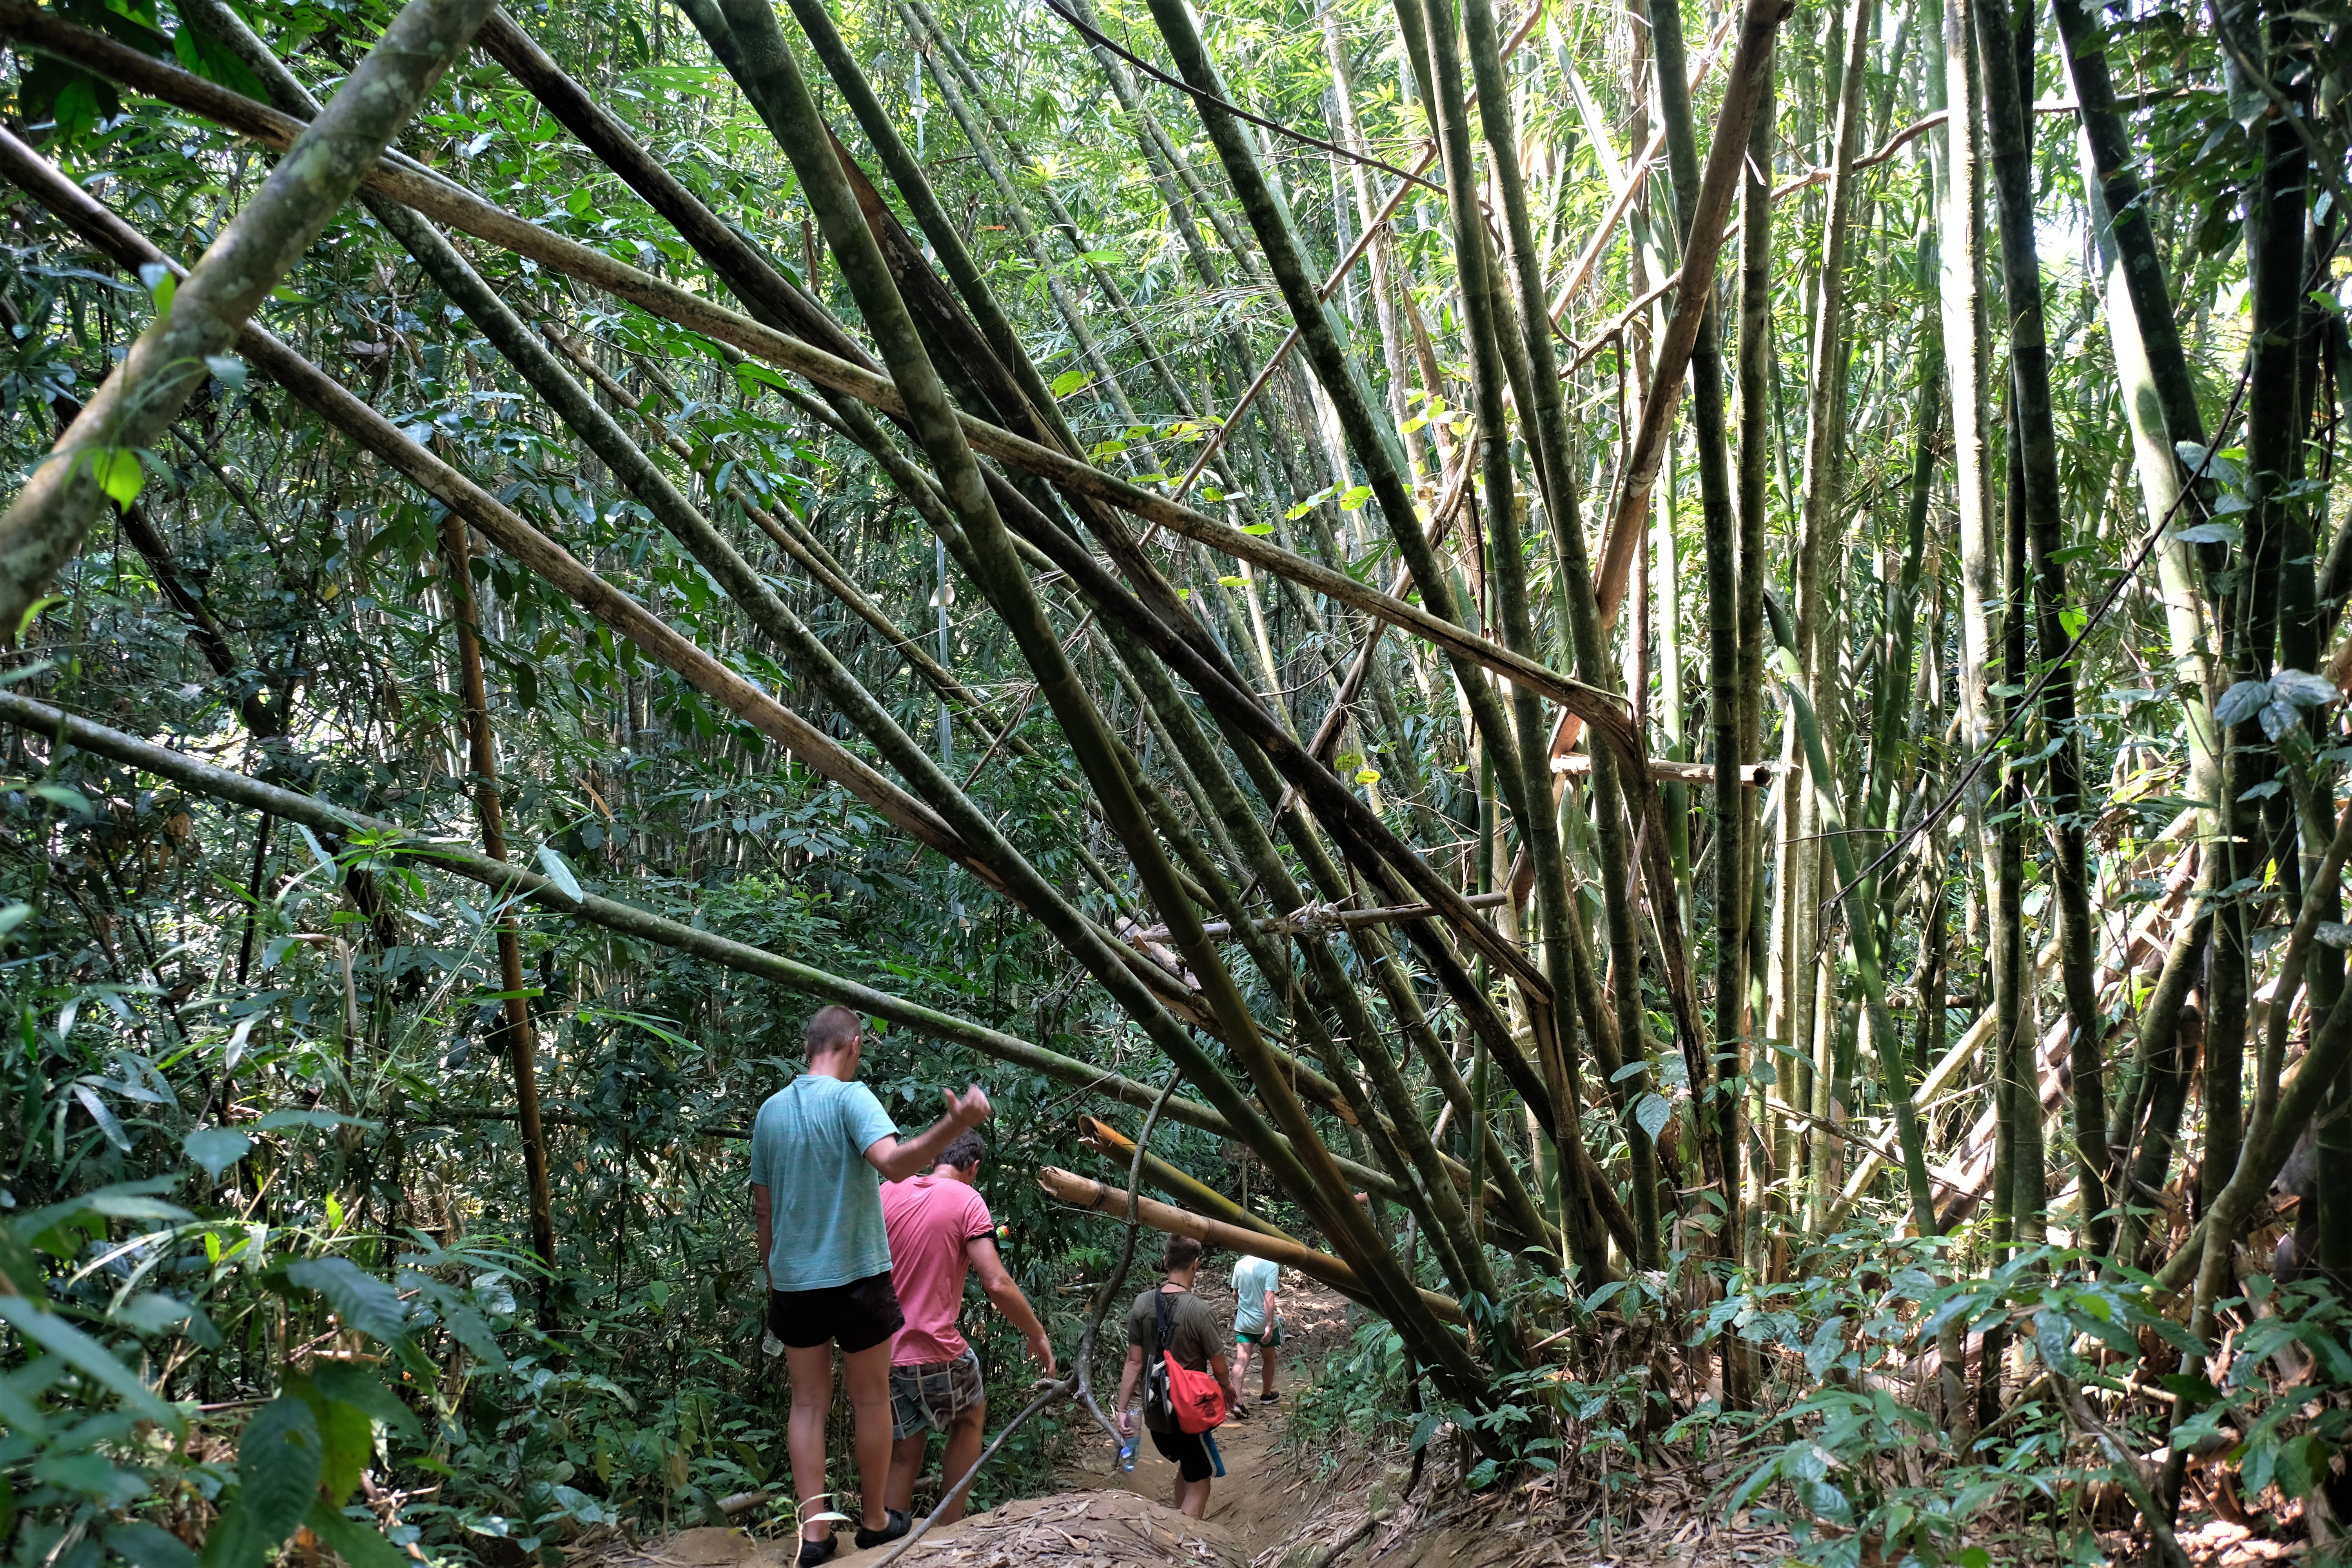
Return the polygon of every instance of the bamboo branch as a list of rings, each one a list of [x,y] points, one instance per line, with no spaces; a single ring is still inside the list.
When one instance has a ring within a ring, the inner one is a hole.
[[[13,634],[40,590],[72,554],[110,499],[128,504],[144,480],[139,452],[152,446],[238,338],[240,329],[325,227],[478,27],[493,0],[408,0],[317,122],[287,141],[287,155],[174,289],[157,279],[158,318],[136,341],[0,517],[0,625]]]
[[[1136,1207],[1141,1223],[1166,1233],[1186,1236],[1240,1255],[1257,1256],[1297,1269],[1360,1301],[1366,1300],[1365,1287],[1349,1264],[1327,1253],[1146,1199],[1137,1199]],[[1098,1214],[1125,1215],[1129,1194],[1068,1171],[1048,1166],[1038,1169],[1039,1186],[1058,1201]],[[1458,1301],[1435,1292],[1421,1289],[1419,1298],[1429,1311],[1444,1321],[1460,1327],[1468,1321]]]

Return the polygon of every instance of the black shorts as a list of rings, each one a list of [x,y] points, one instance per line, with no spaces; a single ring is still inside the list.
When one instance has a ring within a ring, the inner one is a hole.
[[[856,1353],[889,1341],[905,1322],[889,1272],[886,1271],[842,1285],[799,1291],[771,1291],[768,1313],[768,1329],[789,1348],[809,1348],[833,1342],[845,1353]]]
[[[1181,1478],[1186,1484],[1208,1479],[1213,1475],[1213,1466],[1202,1435],[1179,1432],[1168,1433],[1153,1430],[1149,1433],[1154,1447],[1163,1458],[1179,1466]]]

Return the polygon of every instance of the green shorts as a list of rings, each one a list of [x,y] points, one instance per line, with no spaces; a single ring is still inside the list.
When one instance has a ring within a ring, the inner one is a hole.
[[[1245,1345],[1265,1347],[1280,1345],[1285,1342],[1281,1321],[1277,1318],[1273,1326],[1273,1333],[1270,1341],[1261,1339],[1263,1331],[1244,1331],[1237,1327],[1234,1332],[1234,1342],[1237,1346]]]

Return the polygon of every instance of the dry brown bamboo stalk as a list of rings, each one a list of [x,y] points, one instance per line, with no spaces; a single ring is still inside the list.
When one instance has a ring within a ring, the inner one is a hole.
[[[1285,935],[1301,930],[1310,930],[1326,921],[1346,929],[1414,920],[1433,919],[1440,913],[1430,904],[1415,904],[1358,910],[1341,909],[1329,905],[1309,905],[1287,916],[1265,918],[1253,923],[1258,931]],[[1474,908],[1496,908],[1507,901],[1507,893],[1466,894],[1464,900]],[[1166,927],[1160,926],[1125,933],[1130,942],[1165,942],[1170,937]],[[1205,923],[1202,931],[1212,938],[1227,939],[1234,935],[1234,926],[1226,921]]]
[[[1136,1201],[1141,1223],[1166,1233],[1186,1236],[1240,1255],[1261,1257],[1297,1270],[1353,1298],[1363,1299],[1365,1289],[1352,1268],[1332,1255],[1139,1196]],[[1039,1185],[1053,1198],[1074,1206],[1124,1219],[1129,1194],[1066,1170],[1048,1166],[1038,1169]],[[1462,1327],[1467,1320],[1459,1303],[1452,1298],[1423,1289],[1418,1293],[1428,1309],[1442,1321]]]

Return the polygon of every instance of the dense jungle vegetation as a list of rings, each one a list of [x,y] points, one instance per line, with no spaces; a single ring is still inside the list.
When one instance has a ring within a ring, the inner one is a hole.
[[[1774,1512],[1819,1562],[2187,1561],[2178,1532],[2210,1516],[2339,1552],[2352,1502],[2352,1010],[2344,998],[2352,531],[2333,470],[2352,358],[2344,258],[2352,14],[2336,0],[1,0],[0,382],[13,494],[0,518],[0,1551],[23,1568],[252,1568],[268,1558],[517,1565],[599,1526],[700,1523],[782,1469],[776,1364],[762,1353],[742,1138],[824,1001],[872,1018],[865,1076],[909,1129],[973,1079],[996,1104],[987,1182],[1013,1268],[1067,1352],[1118,1243],[1129,1170],[1173,1210],[1266,1235],[1361,1309],[1310,1410],[1331,1444],[1460,1445],[1481,1487],[1573,1467],[1638,1500],[1644,1473],[1704,1468],[1714,1510]],[[980,1499],[1038,1489],[1093,1418],[1068,1402],[1019,1431]],[[1017,1338],[988,1321],[989,1373],[1019,1385]]]

